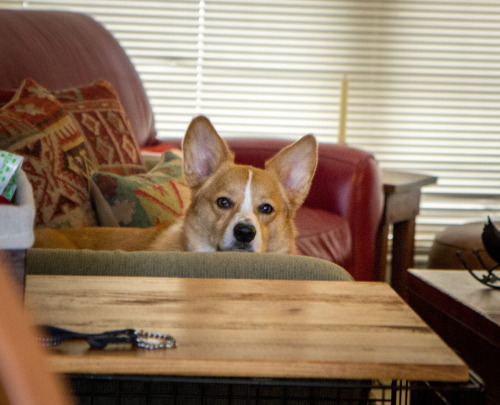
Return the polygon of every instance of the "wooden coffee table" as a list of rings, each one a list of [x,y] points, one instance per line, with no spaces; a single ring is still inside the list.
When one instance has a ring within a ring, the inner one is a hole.
[[[469,380],[469,368],[413,311],[385,282],[346,282],[157,278],[70,276],[32,276],[27,277],[25,299],[27,307],[33,312],[36,322],[91,333],[124,328],[132,328],[171,334],[177,339],[178,348],[171,350],[118,349],[90,350],[86,342],[67,342],[51,350],[50,361],[54,370],[63,373],[125,375],[152,375],[305,379],[346,379],[436,381],[463,383]]]
[[[409,303],[444,340],[459,353],[459,354],[485,381],[487,403],[493,405],[500,405],[500,291],[492,289],[479,283],[465,270],[412,270],[408,272],[408,289]]]

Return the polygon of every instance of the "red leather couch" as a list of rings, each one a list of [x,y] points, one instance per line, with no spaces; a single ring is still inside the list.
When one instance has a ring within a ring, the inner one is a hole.
[[[84,85],[99,79],[109,80],[118,93],[140,146],[149,146],[157,144],[153,113],[141,81],[125,52],[111,35],[99,24],[85,15],[67,12],[16,10],[0,10],[0,88],[9,89],[17,88],[23,79],[31,77],[46,87],[53,90],[79,85]],[[297,243],[299,253],[326,259],[339,264],[348,270],[356,280],[372,280],[374,276],[375,239],[383,208],[383,192],[378,165],[371,153],[345,145],[333,145],[321,144],[319,151],[319,164],[309,197],[297,215],[296,221],[299,232]],[[260,165],[288,142],[278,140],[230,139],[229,143],[235,152],[239,162]]]

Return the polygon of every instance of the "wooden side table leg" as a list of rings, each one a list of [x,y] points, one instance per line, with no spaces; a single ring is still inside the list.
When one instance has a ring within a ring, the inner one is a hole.
[[[407,269],[413,267],[414,263],[414,247],[415,225],[415,219],[400,222],[393,224],[392,266],[391,283],[394,289],[404,298],[406,298],[406,273]]]
[[[375,261],[374,276],[376,281],[386,281],[387,263],[388,242],[389,224],[381,224],[377,232],[375,244]]]

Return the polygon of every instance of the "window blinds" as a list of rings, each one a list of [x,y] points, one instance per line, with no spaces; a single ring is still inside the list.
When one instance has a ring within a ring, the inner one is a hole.
[[[349,81],[349,99],[346,134],[348,144],[373,151],[383,168],[428,173],[439,177],[438,185],[423,188],[422,210],[417,220],[417,253],[423,261],[435,234],[446,225],[485,219],[487,214],[499,219],[500,201],[500,3],[494,0],[480,2],[443,0],[431,1],[270,0],[266,1],[112,1],[0,1],[1,7],[56,8],[88,13],[105,25],[127,50],[144,82],[154,110],[157,128],[161,137],[182,137],[192,115],[203,113],[209,116],[223,136],[269,136],[295,139],[306,133],[313,133],[323,142],[336,142],[337,138],[341,78],[346,74]]]

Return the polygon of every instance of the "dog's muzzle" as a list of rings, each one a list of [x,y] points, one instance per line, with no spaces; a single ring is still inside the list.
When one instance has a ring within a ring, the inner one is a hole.
[[[241,243],[245,244],[249,243],[254,240],[257,232],[255,227],[251,224],[242,222],[239,222],[234,226],[233,233],[236,240]]]
[[[226,251],[251,252],[260,251],[260,246],[258,230],[249,219],[240,220],[233,226],[227,228],[223,243],[217,247],[217,251]]]

